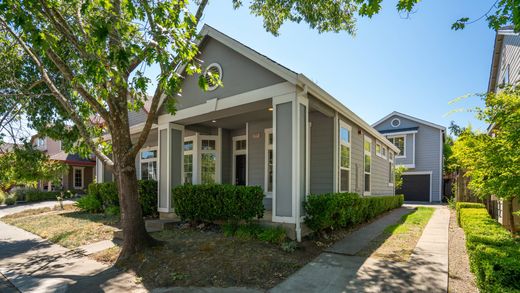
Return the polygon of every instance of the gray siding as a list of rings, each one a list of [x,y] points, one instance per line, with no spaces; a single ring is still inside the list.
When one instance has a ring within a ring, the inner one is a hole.
[[[501,54],[500,64],[499,64],[497,80],[497,85],[503,84],[502,83],[509,64],[509,83],[516,84],[520,79],[520,36],[516,35],[505,35],[502,47]]]
[[[333,186],[334,166],[333,162],[334,158],[334,118],[325,116],[319,112],[309,113],[310,125],[310,193],[315,194],[329,193],[333,191]]]
[[[222,128],[222,145],[221,152],[222,150],[221,169],[222,167],[221,179],[223,184],[233,184],[232,173],[232,163],[233,165],[232,158],[232,138],[230,134],[231,131]]]
[[[415,168],[406,170],[409,172],[432,172],[432,201],[442,201],[442,188],[441,184],[442,180],[442,163],[441,156],[442,152],[441,135],[441,130],[397,115],[393,115],[387,119],[374,127],[379,131],[401,129],[405,128],[418,127],[417,133],[415,135],[415,150],[413,148],[413,134],[407,134],[407,140],[406,151],[407,155],[406,159],[396,158],[396,164],[412,164],[413,150],[415,153]],[[401,123],[399,127],[392,127],[390,123],[396,117],[400,119]],[[391,134],[386,135],[391,136]]]
[[[198,75],[186,76],[185,80],[182,86],[182,96],[177,98],[177,109],[180,110],[204,103],[209,99],[226,97],[284,82],[285,80],[268,70],[230,48],[213,39],[208,37],[201,49],[201,54],[197,57],[204,61],[204,65],[208,66],[213,63],[218,63],[222,68],[223,74],[222,78],[223,86],[220,87],[213,91],[205,92],[198,87]],[[162,109],[161,114],[167,113]]]
[[[248,127],[249,134],[248,141],[248,185],[253,186],[261,186],[265,191],[265,129],[272,128],[272,120],[266,121],[259,121],[249,122]],[[253,137],[259,134],[258,138]]]

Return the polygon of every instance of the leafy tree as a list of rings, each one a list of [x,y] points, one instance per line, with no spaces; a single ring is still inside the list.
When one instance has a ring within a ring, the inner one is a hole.
[[[137,185],[134,159],[145,142],[163,99],[169,113],[175,114],[175,101],[184,75],[200,74],[199,83],[202,89],[207,89],[207,81],[201,76],[202,66],[197,57],[197,27],[209,0],[197,0],[190,4],[185,0],[174,1],[122,0],[1,0],[0,5],[0,27],[8,34],[2,36],[2,41],[14,41],[16,52],[23,52],[23,61],[19,77],[23,82],[17,84],[17,92],[8,94],[14,100],[19,92],[30,101],[25,109],[31,126],[42,135],[61,140],[65,149],[86,154],[92,151],[106,165],[114,170],[122,211],[122,225],[125,235],[120,257],[124,258],[156,241],[146,233],[137,196]],[[265,30],[277,35],[283,22],[305,22],[320,32],[329,31],[355,33],[356,17],[371,17],[380,11],[382,0],[251,0],[248,5],[252,14],[263,18]],[[150,105],[146,122],[137,141],[131,141],[128,119],[129,111],[138,111],[148,101]],[[409,13],[420,0],[397,0],[397,10]],[[152,79],[144,72],[152,65],[159,66],[158,85],[151,90]],[[517,22],[517,18],[506,17],[510,10],[497,10],[498,19],[493,24],[511,21]],[[231,0],[235,8],[243,7],[242,0]],[[511,1],[501,1],[499,5],[506,7]],[[110,134],[110,142],[105,140],[104,132]],[[151,98],[145,94],[150,90],[154,93]]]
[[[59,162],[51,161],[46,154],[34,148],[31,145],[27,144],[22,147],[16,147],[11,151],[1,154],[0,155],[0,191],[7,192],[13,187],[17,185],[35,185],[40,180],[53,182],[58,181],[67,169],[67,166]]]
[[[459,136],[453,146],[453,156],[465,171],[465,175],[471,179],[468,186],[476,196],[483,198],[493,195],[505,200],[509,200],[511,204],[515,196],[520,195],[520,146],[520,89],[508,86],[497,93],[490,93],[484,96],[485,107],[475,109],[478,118],[493,126],[491,133],[478,133],[467,127]],[[511,213],[510,219],[514,230],[514,219]]]
[[[394,172],[394,176],[395,188],[396,190],[401,189],[403,182],[403,173],[406,172],[407,168],[403,166],[396,166]]]

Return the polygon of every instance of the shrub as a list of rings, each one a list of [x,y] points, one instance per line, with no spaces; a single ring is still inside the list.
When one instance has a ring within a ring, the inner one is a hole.
[[[1,189],[0,191],[0,205],[4,203],[6,196],[6,195]]]
[[[109,216],[119,216],[120,214],[120,207],[118,206],[110,206],[106,208],[105,209],[105,214]]]
[[[311,230],[318,231],[328,229],[347,228],[369,220],[389,210],[399,207],[403,204],[404,199],[403,195],[389,196],[376,196],[362,197],[354,193],[328,193],[330,194],[312,195],[308,196],[304,203],[304,207],[306,214],[305,223]]]
[[[466,244],[469,256],[471,269],[476,277],[477,283],[481,292],[520,292],[520,254],[520,242],[516,241],[507,230],[490,217],[486,209],[480,205],[480,207],[472,208],[467,205],[461,205],[461,207],[457,206],[459,211],[460,223],[466,235]]]
[[[103,212],[103,205],[101,200],[94,195],[90,194],[86,194],[88,195],[82,197],[77,201],[76,206],[82,210],[91,213],[99,213]]]
[[[88,186],[87,195],[92,196],[102,203],[102,208],[101,212],[106,211],[106,209],[114,207],[119,207],[118,191],[115,182],[106,182],[104,183],[92,183]],[[143,216],[155,216],[157,213],[157,182],[153,180],[139,180],[138,185],[139,201],[141,205],[143,213]]]
[[[225,236],[229,237],[234,236],[239,239],[245,240],[249,240],[256,239],[274,244],[282,244],[286,239],[286,231],[281,227],[263,227],[257,224],[250,223],[241,225],[236,225],[231,223],[227,223],[221,226]]]
[[[256,224],[247,224],[245,225],[239,225],[235,231],[234,235],[238,238],[241,239],[248,240],[255,239],[263,232],[263,228]]]
[[[157,181],[153,180],[140,180],[138,188],[139,196],[139,201],[142,208],[143,216],[153,216],[157,215],[158,189]]]
[[[189,184],[176,187],[172,190],[172,201],[174,209],[177,215],[183,219],[187,219],[193,221],[204,221],[211,222],[219,220],[226,220],[232,222],[237,223],[241,220],[249,221],[255,218],[259,218],[263,216],[264,209],[263,202],[264,194],[261,188],[257,186],[241,186],[212,184],[198,185],[192,185]]]
[[[481,203],[465,202],[458,202],[455,204],[457,220],[460,227],[461,224],[460,219],[460,211],[461,209],[470,208],[485,208],[485,205]]]
[[[258,234],[258,239],[267,242],[274,244],[281,244],[285,241],[286,237],[286,231],[281,227],[271,227],[267,228],[264,228],[263,231]]]
[[[298,247],[297,243],[294,241],[290,241],[282,243],[281,247],[283,251],[290,253],[294,252]]]
[[[5,198],[4,203],[7,205],[13,205],[15,204],[17,200],[16,195],[12,194],[7,194],[7,196]]]

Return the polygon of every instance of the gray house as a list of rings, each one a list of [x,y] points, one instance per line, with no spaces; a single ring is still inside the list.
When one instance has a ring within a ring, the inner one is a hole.
[[[440,202],[443,197],[442,191],[443,177],[443,147],[445,127],[420,119],[401,113],[394,111],[377,122],[372,125],[376,129],[400,149],[400,153],[396,156],[395,161],[396,165],[401,165],[407,168],[403,176],[403,187],[396,193],[403,193],[406,201],[417,201]],[[378,154],[376,143],[376,157]]]
[[[159,180],[159,211],[162,217],[168,217],[173,211],[170,195],[172,187],[182,184],[220,183],[256,186],[261,186],[265,193],[266,217],[274,222],[292,225],[297,239],[301,234],[300,224],[304,215],[301,203],[307,195],[341,191],[358,193],[364,195],[393,195],[394,156],[399,149],[363,120],[305,76],[283,66],[205,24],[201,31],[199,59],[204,61],[205,72],[218,73],[224,85],[210,84],[209,91],[203,92],[198,85],[198,76],[186,76],[177,104],[178,112],[173,116],[162,110],[136,163],[140,178],[150,178]],[[144,110],[131,116],[132,131],[136,139],[142,128],[145,115]],[[98,163],[97,175],[98,181],[111,180],[111,174]],[[376,156],[376,144],[385,150],[385,156]],[[184,75],[184,69],[180,68],[178,73]]]

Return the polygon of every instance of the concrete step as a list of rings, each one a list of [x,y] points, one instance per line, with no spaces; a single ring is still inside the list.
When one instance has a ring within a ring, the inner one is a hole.
[[[157,232],[165,230],[171,230],[175,228],[179,221],[175,220],[158,219],[154,219],[152,220],[145,220],[145,227],[147,232]],[[123,240],[123,233],[122,229],[118,229],[114,231],[113,235],[113,239],[116,240]]]

